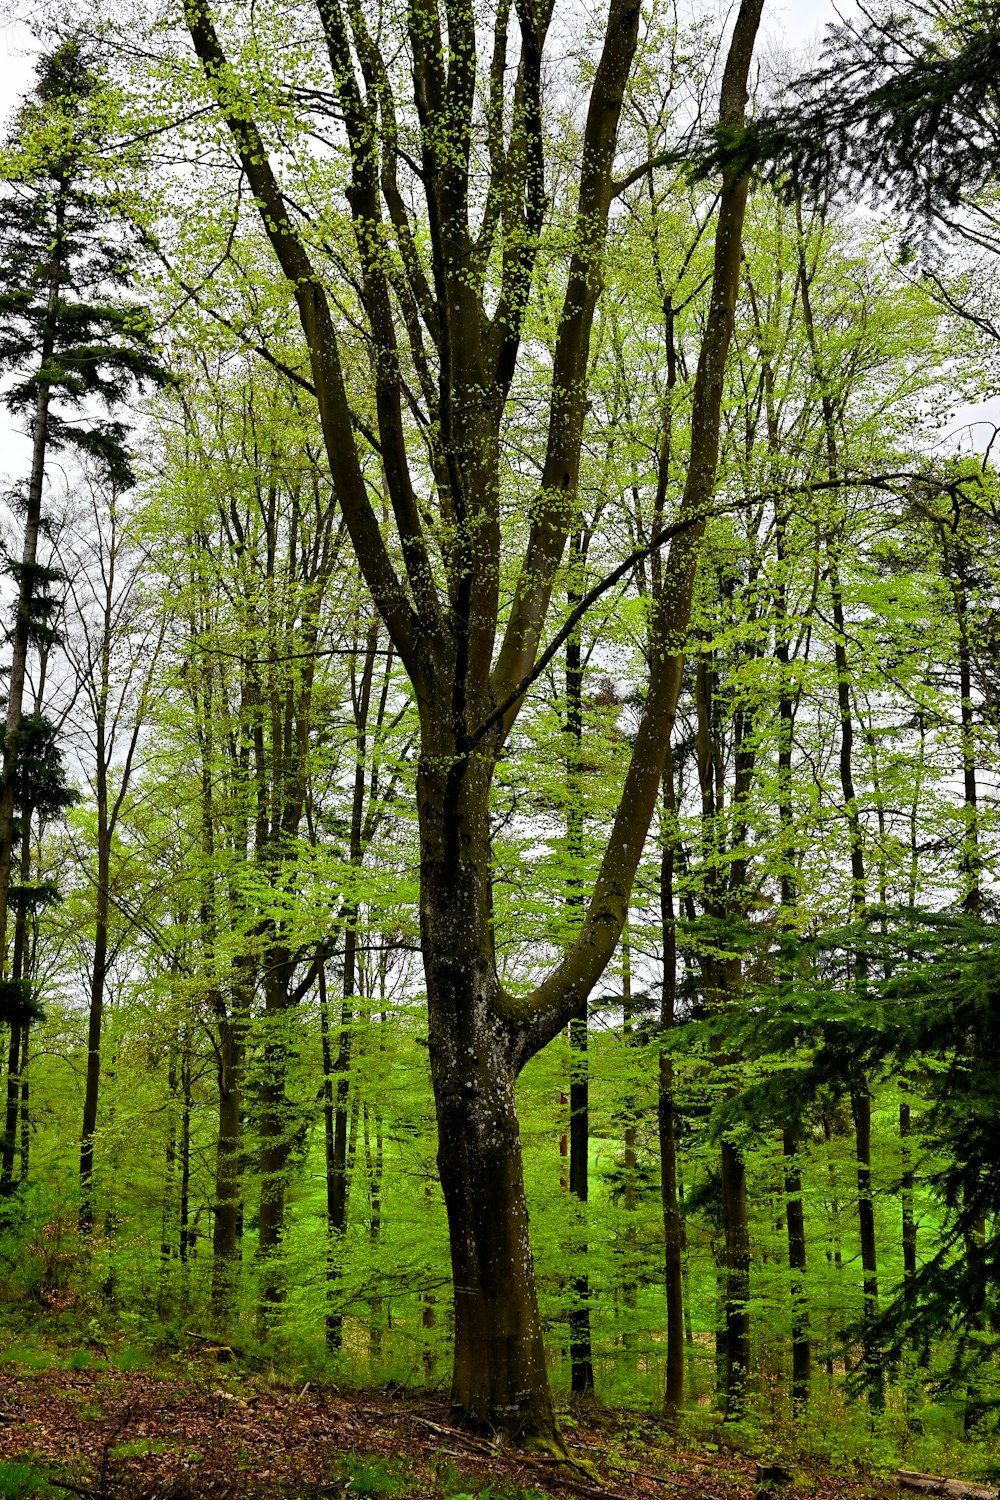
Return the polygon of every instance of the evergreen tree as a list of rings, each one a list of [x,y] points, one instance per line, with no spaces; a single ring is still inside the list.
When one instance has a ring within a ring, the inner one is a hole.
[[[1000,4],[950,0],[932,0],[932,4],[906,7],[884,5],[827,29],[821,64],[793,80],[775,106],[765,110],[742,131],[720,134],[707,156],[713,170],[722,162],[745,169],[756,166],[767,180],[780,183],[790,196],[827,196],[832,189],[864,186],[902,206],[912,224],[927,224],[995,181],[1000,128],[996,109],[1000,66]]]
[[[39,559],[39,541],[45,530],[42,502],[48,454],[69,448],[92,463],[108,482],[121,489],[132,481],[123,423],[110,415],[140,383],[163,384],[165,376],[153,345],[150,318],[129,294],[134,278],[134,257],[121,221],[121,201],[102,176],[101,155],[110,143],[114,101],[83,38],[71,35],[40,58],[36,88],[16,114],[4,157],[4,188],[0,195],[0,369],[15,376],[3,398],[12,416],[26,418],[33,448],[28,482],[11,496],[24,518],[22,557],[6,557],[3,566],[17,588],[0,791],[0,965],[5,965],[8,911],[13,902],[11,879],[18,801],[25,813],[45,795],[42,784],[28,794],[22,785],[40,729],[23,711],[29,650],[55,644],[60,573]],[[22,1006],[20,975],[13,974],[8,1006]],[[49,744],[48,761],[58,752]]]

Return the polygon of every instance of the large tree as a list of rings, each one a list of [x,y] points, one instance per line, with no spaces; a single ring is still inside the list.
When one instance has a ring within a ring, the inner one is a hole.
[[[557,1445],[534,1282],[514,1093],[520,1068],[576,1016],[617,946],[659,785],[679,685],[698,546],[715,483],[724,368],[733,326],[747,183],[728,169],[720,187],[711,293],[694,390],[690,459],[677,521],[653,540],[673,538],[651,619],[649,687],[609,841],[574,941],[550,971],[515,994],[500,985],[492,936],[490,782],[529,688],[545,664],[544,631],[564,552],[578,515],[577,487],[588,408],[588,359],[613,203],[620,117],[639,42],[641,11],[635,0],[608,0],[577,150],[575,205],[563,227],[563,257],[548,268],[549,283],[564,288],[550,349],[542,478],[530,495],[516,555],[505,544],[503,516],[512,514],[505,420],[522,370],[537,356],[526,333],[556,154],[556,100],[543,86],[552,6],[519,3],[512,37],[508,4],[478,14],[465,0],[414,0],[393,29],[359,4],[317,0],[315,17],[325,58],[309,55],[310,68],[329,68],[316,92],[285,83],[269,94],[255,40],[241,65],[239,32],[222,30],[210,4],[189,0],[184,12],[190,37],[301,320],[331,477],[360,568],[416,695],[421,736],[417,789],[421,858],[421,926],[441,1179],[448,1212],[455,1299],[454,1404],[468,1422]],[[342,118],[348,166],[344,196],[353,232],[354,322],[361,330],[370,370],[350,358],[351,325],[338,321],[347,252],[331,250],[322,208],[303,214],[286,191],[287,157],[279,146],[290,97]],[[741,0],[721,81],[719,120],[730,131],[743,125],[749,67],[764,0]],[[365,443],[376,451],[394,530],[389,541],[362,462]],[[571,616],[546,648],[553,655],[573,628]]]

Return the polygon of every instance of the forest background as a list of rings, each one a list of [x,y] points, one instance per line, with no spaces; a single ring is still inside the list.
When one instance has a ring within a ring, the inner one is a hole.
[[[393,565],[409,574],[406,541],[393,540],[394,483],[372,266],[384,269],[400,342],[398,418],[421,524],[448,489],[435,437],[446,376],[433,353],[434,224],[418,219],[417,116],[391,138],[388,78],[401,86],[391,16],[353,10],[351,54],[380,110],[382,184],[395,237],[381,260],[351,225],[359,155],[342,140],[347,85],[297,32],[227,21],[226,39],[254,84],[225,125],[175,18],[155,19],[142,47],[105,17],[89,41],[44,39],[42,84],[15,120],[7,153],[1,355],[32,452],[12,482],[7,573],[22,602],[10,641],[26,672],[5,755],[4,990],[2,1310],[16,1356],[32,1359],[29,1315],[133,1361],[201,1330],[323,1378],[436,1384],[446,1379],[455,1336],[448,1224],[438,1170],[422,948],[417,763],[428,722],[391,625],[359,571],[299,326],[233,123],[251,105],[333,309],[360,478]],[[966,422],[997,384],[992,187],[981,190],[943,234],[885,208],[795,197],[751,183],[719,419],[719,463],[698,515],[698,568],[662,781],[613,955],[572,1019],[520,1069],[516,1098],[546,1372],[556,1388],[721,1415],[779,1434],[810,1429],[842,1453],[900,1453],[929,1467],[949,1444],[987,1464],[996,1409],[994,1103],[997,682],[996,494],[990,447]],[[550,643],[496,763],[489,808],[490,937],[503,993],[523,995],[572,948],[644,724],[667,531],[681,519],[697,441],[697,372],[710,338],[720,193],[679,161],[695,129],[714,118],[730,35],[716,16],[644,11],[617,125],[582,382],[577,466],[551,577]],[[575,203],[600,35],[568,16],[545,85],[545,207],[534,223],[499,207],[508,249],[481,269],[491,317],[529,238],[532,257],[500,437],[498,523],[511,550],[524,549],[552,445],[550,388],[584,223]],[[510,163],[530,136],[522,93],[503,99],[504,30],[500,69],[476,122],[487,159],[506,129]],[[958,46],[967,12],[939,6],[935,44]],[[441,500],[439,580],[462,523]],[[499,579],[501,622],[519,607],[513,565]],[[476,1394],[457,1369],[452,1386],[474,1417]],[[758,57],[760,101],[780,82]]]

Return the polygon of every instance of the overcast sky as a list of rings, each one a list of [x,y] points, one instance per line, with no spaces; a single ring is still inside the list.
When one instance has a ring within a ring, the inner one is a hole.
[[[806,46],[819,38],[826,23],[834,19],[836,14],[834,0],[765,0],[763,28],[767,40],[790,49]],[[5,119],[20,97],[32,84],[31,37],[25,26],[17,21],[0,25],[0,120]],[[841,12],[853,10],[853,0],[837,0],[837,7]]]

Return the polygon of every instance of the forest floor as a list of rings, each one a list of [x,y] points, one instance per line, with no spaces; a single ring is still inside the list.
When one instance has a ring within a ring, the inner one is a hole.
[[[278,1391],[223,1368],[185,1373],[183,1378],[108,1369],[22,1371],[0,1366],[0,1496],[83,1496],[90,1500],[315,1500],[324,1497],[368,1496],[370,1500],[542,1500],[542,1496],[601,1500],[755,1500],[768,1494],[856,1500],[900,1494],[894,1482],[794,1468],[775,1491],[754,1459],[719,1442],[695,1448],[678,1440],[651,1416],[582,1402],[561,1415],[570,1451],[593,1465],[592,1477],[472,1436],[450,1425],[446,1402],[390,1391],[350,1392],[329,1386]]]

